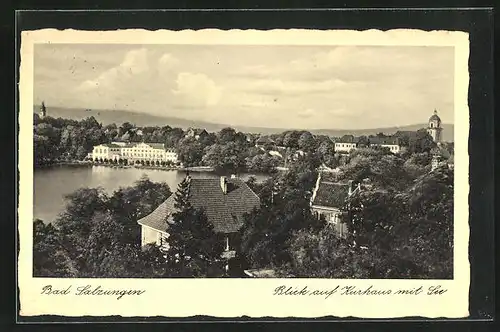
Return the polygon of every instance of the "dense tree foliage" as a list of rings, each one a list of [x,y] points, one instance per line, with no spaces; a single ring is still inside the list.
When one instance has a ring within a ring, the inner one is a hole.
[[[172,220],[167,220],[168,226],[168,238],[167,263],[169,276],[174,277],[216,277],[223,275],[223,261],[221,257],[223,250],[223,242],[219,235],[214,232],[213,226],[208,220],[203,210],[196,209],[189,203],[188,194],[189,179],[186,179],[178,185],[178,189],[175,194],[175,207],[178,211],[172,215]]]
[[[310,159],[303,158],[287,172],[277,174],[261,184],[256,184],[254,179],[249,179],[248,184],[261,198],[261,208],[248,215],[240,232],[241,236],[241,251],[249,266],[256,267],[282,265],[289,261],[288,242],[294,231],[302,229],[316,230],[322,227],[323,221],[318,219],[313,216],[309,207],[309,202],[317,175],[316,164]]]
[[[323,151],[319,150],[314,161],[313,154],[298,162],[287,172],[275,176],[261,185],[250,179],[248,183],[262,199],[263,207],[251,214],[242,231],[242,250],[251,268],[272,268],[281,276],[338,278],[453,278],[453,171],[444,165],[432,171],[430,167],[432,156],[428,151],[402,155],[395,155],[384,149],[360,148],[345,156],[345,164],[340,166],[339,179],[361,184],[363,189],[342,207],[349,232],[348,238],[339,238],[333,226],[302,212],[308,210],[308,190],[312,189],[316,177],[314,172]],[[324,142],[320,146],[329,144]]]
[[[65,210],[57,219],[46,224],[41,220],[34,221],[34,254],[33,259],[35,276],[98,277],[151,277],[160,276],[165,273],[165,262],[160,251],[152,247],[141,249],[137,220],[143,216],[150,213],[171,194],[167,184],[161,183],[154,183],[144,177],[132,187],[121,188],[109,196],[100,188],[82,188],[67,196],[67,205]]]

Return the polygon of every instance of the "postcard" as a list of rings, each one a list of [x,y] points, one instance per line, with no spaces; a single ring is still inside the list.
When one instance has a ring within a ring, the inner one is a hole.
[[[20,315],[153,317],[182,318],[201,315],[235,320],[240,316],[286,318],[348,317],[367,318],[436,317],[459,318],[468,316],[469,281],[468,138],[469,134],[468,73],[469,42],[467,33],[451,31],[387,30],[215,30],[150,31],[144,30],[86,31],[46,29],[21,33],[19,101],[19,238],[18,275]]]

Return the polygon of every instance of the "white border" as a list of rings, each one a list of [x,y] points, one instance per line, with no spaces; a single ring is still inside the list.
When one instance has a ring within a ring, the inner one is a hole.
[[[266,31],[246,30],[200,30],[168,31],[122,30],[105,32],[46,29],[22,32],[21,41],[19,140],[19,221],[20,247],[18,271],[18,279],[20,291],[21,315],[26,316],[47,314],[73,316],[89,315],[102,316],[108,315],[186,317],[196,315],[205,315],[230,318],[245,315],[251,317],[301,317],[308,318],[334,315],[339,317],[386,318],[413,316],[458,318],[468,316],[468,302],[470,275],[468,256],[469,225],[468,220],[468,150],[469,112],[467,98],[469,80],[468,67],[469,46],[468,35],[462,32],[403,30],[380,31],[376,30],[358,31],[273,30]],[[455,196],[454,208],[455,224],[454,280],[344,280],[322,279],[163,279],[57,279],[32,277],[33,160],[33,133],[32,129],[33,85],[33,48],[35,43],[56,43],[153,44],[195,44],[280,45],[343,45],[454,46],[455,50]],[[371,285],[375,288],[424,287],[439,285],[449,291],[439,296],[332,296],[327,299],[313,296],[272,296],[273,290],[280,285],[325,289],[348,285],[365,288]],[[41,288],[48,284],[61,288],[89,285],[110,288],[142,289],[147,291],[140,296],[126,296],[119,300],[112,297],[96,296],[40,296]]]

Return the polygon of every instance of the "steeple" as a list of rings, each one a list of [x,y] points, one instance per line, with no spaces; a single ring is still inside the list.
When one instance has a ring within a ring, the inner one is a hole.
[[[439,144],[441,142],[442,136],[442,132],[443,128],[441,126],[441,120],[439,116],[437,115],[437,111],[435,108],[433,114],[429,119],[429,124],[427,130],[427,131],[432,137],[434,141],[435,142]]]
[[[46,107],[44,101],[42,101],[42,102],[39,113],[40,118],[44,118],[47,114]]]

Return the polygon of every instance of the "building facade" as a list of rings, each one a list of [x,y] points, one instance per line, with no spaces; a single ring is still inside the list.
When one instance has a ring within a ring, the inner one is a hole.
[[[130,164],[138,161],[163,162],[178,163],[178,156],[175,150],[173,149],[166,148],[164,144],[160,143],[135,143],[113,142],[108,144],[102,144],[94,147],[92,153],[92,158],[94,161],[102,159],[113,160],[127,160]]]
[[[335,147],[334,145],[335,152],[339,152],[348,153],[353,150],[357,149],[359,138],[355,137],[352,135],[345,135],[339,139],[335,141]]]
[[[336,232],[339,236],[344,238],[348,235],[348,231],[345,219],[347,216],[342,210],[343,207],[350,198],[361,190],[359,183],[354,189],[351,181],[347,183],[338,182],[333,179],[322,178],[322,174],[320,171],[311,199],[310,204],[312,213],[318,218],[324,217],[328,224],[335,228]]]
[[[380,147],[389,149],[390,151],[391,152],[396,154],[401,152],[401,146],[398,138],[394,137],[371,137],[370,139],[369,137],[370,147]]]

